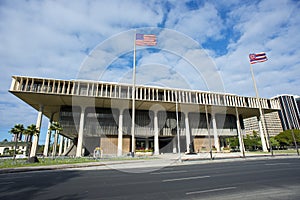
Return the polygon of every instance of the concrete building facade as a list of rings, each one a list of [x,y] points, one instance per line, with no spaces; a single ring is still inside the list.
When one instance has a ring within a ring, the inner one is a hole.
[[[280,95],[275,97],[272,99],[278,100],[278,101],[280,105],[280,109],[279,116],[282,124],[283,130],[296,129],[300,129],[300,114],[299,109],[297,104],[296,99],[294,95]]]
[[[8,142],[2,141],[4,142],[0,142],[0,155],[9,155],[9,151],[15,150],[15,142]],[[17,143],[16,154],[21,154],[25,156],[26,154],[27,147],[27,143],[23,141],[20,141]]]
[[[279,113],[277,112],[272,112],[264,115],[266,130],[270,137],[271,136],[275,136],[282,132],[283,130],[279,116]],[[244,119],[245,133],[245,134],[249,134],[251,135],[255,130],[258,134],[259,130],[259,123],[257,117],[252,117],[250,118]]]
[[[144,86],[140,85],[135,87],[135,130],[132,134],[132,85],[106,82],[73,80],[62,80],[17,76],[13,76],[10,91],[15,95],[38,111],[37,127],[40,127],[43,114],[52,121],[58,121],[63,128],[61,135],[69,141],[68,147],[64,150],[66,154],[74,154],[78,157],[91,154],[96,147],[101,147],[103,154],[108,154],[121,156],[135,149],[153,149],[154,154],[166,152],[177,152],[178,148],[176,138],[177,130],[180,136],[180,149],[184,152],[198,152],[204,149],[208,149],[210,143],[217,151],[221,151],[222,147],[227,146],[224,142],[226,137],[240,137],[240,150],[243,151],[242,134],[244,128],[243,119],[259,115],[259,101],[253,97],[246,97],[228,94],[189,90]],[[261,106],[265,113],[278,111],[280,107],[277,99],[260,99]],[[179,107],[177,127],[176,103]],[[39,137],[34,137],[33,143],[37,145]],[[51,133],[47,132],[46,143],[49,139]],[[31,154],[34,155],[34,149]]]

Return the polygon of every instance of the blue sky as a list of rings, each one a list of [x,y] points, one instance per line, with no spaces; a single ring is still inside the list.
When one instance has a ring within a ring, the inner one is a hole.
[[[254,70],[260,96],[270,98],[279,94],[300,94],[299,84],[300,70],[300,11],[300,1],[285,0],[239,1],[235,0],[217,1],[174,1],[111,0],[105,1],[30,1],[0,0],[0,66],[1,70],[0,99],[0,140],[12,138],[7,132],[17,123],[28,125],[36,122],[37,112],[8,92],[12,75],[18,75],[64,79],[77,79],[87,56],[109,39],[132,29],[147,27],[167,28],[185,36],[197,43],[199,48],[207,53],[214,64],[216,71],[221,78],[224,90],[229,93],[248,96],[255,96],[249,66],[248,53],[266,51],[269,61],[254,65]],[[184,61],[166,51],[152,49],[140,49],[137,54],[137,81],[142,84],[152,84],[171,87],[180,87],[175,71],[184,78],[191,76],[193,80],[186,85],[194,89],[208,90],[200,77],[193,77],[193,69]],[[107,70],[103,80],[119,82],[121,73],[125,82],[131,79],[132,53],[129,51],[113,61],[112,65]],[[44,118],[40,142],[44,141],[48,119]],[[164,37],[159,36],[159,45],[173,38],[177,35],[170,34]]]

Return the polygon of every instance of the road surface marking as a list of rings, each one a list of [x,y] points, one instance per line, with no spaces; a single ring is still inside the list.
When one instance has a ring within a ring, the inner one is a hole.
[[[188,192],[187,191],[186,195],[198,194],[212,192],[218,191],[222,191],[227,190],[236,189],[236,187],[228,187],[224,188],[219,188],[207,190],[198,191]]]
[[[211,176],[198,176],[194,177],[188,177],[182,178],[170,179],[162,180],[162,182],[168,182],[175,181],[188,180],[197,179],[208,178]]]
[[[160,174],[165,174],[178,173],[184,173],[188,171],[182,170],[181,171],[177,170],[179,171],[170,171],[158,172],[150,173],[153,174],[157,174],[155,175]]]
[[[267,165],[272,165],[270,166],[277,165],[287,165],[291,163],[271,163],[269,164],[264,164]]]

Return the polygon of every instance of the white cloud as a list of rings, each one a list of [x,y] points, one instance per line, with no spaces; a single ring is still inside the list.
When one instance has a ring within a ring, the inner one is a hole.
[[[166,27],[171,28],[186,34],[191,37],[198,41],[204,42],[207,38],[211,38],[218,39],[222,37],[221,31],[223,28],[223,24],[221,19],[214,5],[209,3],[205,3],[203,7],[199,7],[199,9],[193,10],[189,10],[184,4],[184,2],[180,3],[175,2],[174,9],[169,12],[166,22]]]
[[[161,21],[160,11],[158,6],[148,7],[142,2],[130,1],[72,1],[72,4],[67,1],[18,1],[18,3],[11,1],[1,2],[0,9],[0,52],[1,84],[0,93],[6,93],[9,88],[12,75],[25,75],[39,77],[46,77],[68,79],[72,79],[76,78],[81,64],[88,53],[99,43],[111,36],[134,27],[143,26],[154,26]],[[24,115],[10,114],[8,119],[13,124],[22,122],[28,123],[22,119]],[[22,110],[26,112],[29,110],[34,111],[23,103],[12,101],[18,106],[18,110]],[[16,110],[10,106],[3,106],[3,113],[14,113]],[[0,127],[11,127],[4,120],[5,116],[1,114],[0,123]],[[31,122],[36,120],[36,116],[29,115],[27,119]],[[11,96],[5,100],[1,104],[6,105],[7,99],[15,98]]]
[[[228,53],[220,57],[216,58],[217,65],[223,73],[226,90],[234,93],[246,95],[254,95],[253,85],[249,69],[248,54],[253,52],[257,53],[265,50],[269,59],[266,63],[253,65],[254,70],[261,96],[266,97],[272,97],[279,93],[284,93],[288,90],[293,93],[298,93],[300,92],[296,84],[289,81],[290,77],[294,77],[300,74],[298,69],[293,67],[299,62],[298,54],[299,56],[300,42],[299,37],[295,37],[300,30],[300,16],[298,10],[300,4],[290,1],[281,1],[275,4],[268,0],[266,1],[261,1],[257,4],[248,5],[237,7],[230,12],[229,19],[236,22],[233,29],[241,35],[239,39],[228,44]],[[282,85],[291,85],[283,91]],[[243,85],[238,85],[235,83],[240,83]]]
[[[154,26],[161,20],[158,13],[150,10],[144,12],[146,8],[142,2],[138,2],[132,1],[128,2],[106,1],[92,1],[89,3],[81,1],[76,1],[71,4],[64,1],[49,1],[43,2],[33,1],[25,2],[26,1],[16,4],[8,2],[7,6],[1,8],[1,28],[0,37],[1,42],[0,53],[1,58],[0,66],[8,66],[19,67],[34,68],[35,72],[37,67],[47,70],[49,68],[56,68],[58,74],[62,66],[72,70],[68,72],[73,71],[72,75],[66,76],[69,78],[74,78],[82,60],[84,59],[87,49],[91,49],[106,38],[121,31],[127,30],[134,26],[141,25],[150,26]]]

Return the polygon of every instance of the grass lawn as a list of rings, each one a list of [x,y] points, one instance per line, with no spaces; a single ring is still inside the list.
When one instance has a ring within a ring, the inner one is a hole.
[[[48,158],[37,158],[39,159],[39,163],[29,163],[28,164],[27,159],[16,159],[14,160],[10,158],[8,159],[1,159],[0,162],[0,168],[13,168],[17,167],[34,166],[56,165],[61,164],[67,164],[80,163],[91,162],[95,162],[96,160],[89,158],[54,158],[56,159]]]
[[[293,149],[289,149],[287,150],[273,150],[274,155],[279,154],[297,154],[297,151]],[[246,153],[253,154],[266,154],[271,152],[254,151],[249,151]]]
[[[155,157],[133,157],[135,158],[129,157],[120,157],[106,158],[96,159],[89,157],[76,158],[64,157],[57,157],[55,158],[37,158],[39,159],[39,163],[29,163],[28,164],[27,159],[17,159],[13,160],[12,158],[4,159],[0,159],[0,169],[9,168],[25,167],[32,166],[44,166],[51,165],[70,164],[81,163],[94,162],[109,161],[128,160],[148,159],[155,159]]]
[[[275,153],[280,154],[297,154],[297,151],[293,149],[289,149],[287,150],[273,150],[274,154],[277,154]]]

